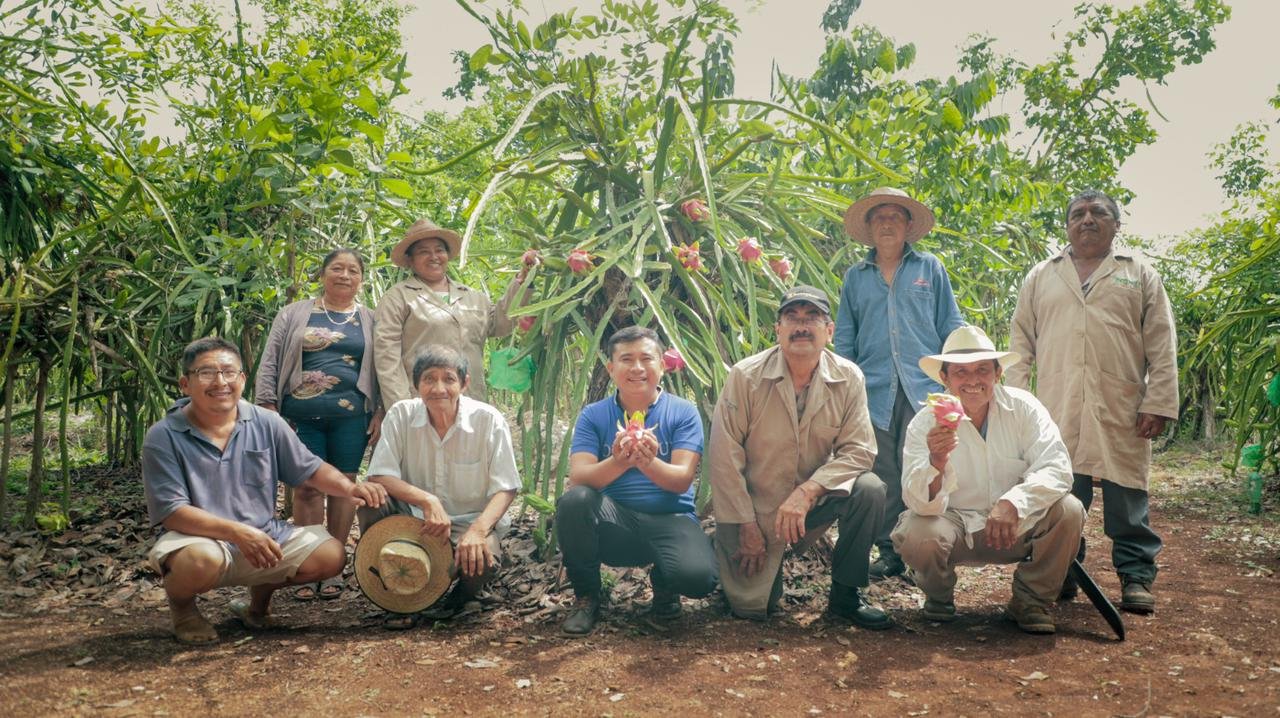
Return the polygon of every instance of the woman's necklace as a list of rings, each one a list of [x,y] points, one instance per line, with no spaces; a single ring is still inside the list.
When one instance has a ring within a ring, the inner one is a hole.
[[[340,326],[350,323],[356,315],[358,308],[358,303],[353,303],[350,313],[340,312],[338,313],[347,315],[340,321],[334,319],[330,312],[322,296],[319,301],[321,307],[330,323],[336,326]]]

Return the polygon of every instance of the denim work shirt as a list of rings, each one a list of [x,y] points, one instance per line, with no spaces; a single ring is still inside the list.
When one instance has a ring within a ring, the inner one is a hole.
[[[905,394],[915,410],[929,393],[943,389],[919,368],[918,361],[922,356],[939,353],[947,335],[966,323],[960,314],[947,273],[935,255],[906,246],[901,262],[894,275],[892,285],[887,284],[875,261],[876,249],[871,249],[863,261],[853,265],[845,274],[835,325],[834,347],[837,354],[856,363],[864,372],[871,422],[879,429],[887,431],[900,381]]]

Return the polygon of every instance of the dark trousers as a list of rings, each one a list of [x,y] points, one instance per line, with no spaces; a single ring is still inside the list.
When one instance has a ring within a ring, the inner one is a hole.
[[[600,589],[600,568],[602,564],[618,567],[654,566],[651,575],[655,589],[692,597],[706,596],[714,590],[718,580],[718,567],[710,539],[690,516],[681,514],[648,514],[621,506],[597,490],[584,486],[575,486],[564,492],[556,504],[556,530],[568,576],[577,596],[599,595]]]
[[[1148,492],[1139,489],[1127,488],[1104,479],[1100,481],[1103,499],[1103,522],[1105,535],[1112,540],[1112,562],[1120,577],[1131,577],[1147,583],[1153,582],[1157,572],[1155,558],[1162,548],[1162,539],[1150,528]],[[1088,511],[1093,499],[1093,477],[1074,473],[1072,492]],[[1086,541],[1082,537],[1077,557],[1082,563],[1086,553]]]
[[[880,550],[882,556],[896,554],[890,536],[901,513],[906,510],[902,497],[901,479],[903,450],[908,426],[916,412],[899,384],[887,430],[875,429],[875,436],[877,444],[877,455],[871,471],[883,481],[886,491],[883,519],[874,535],[874,543]]]

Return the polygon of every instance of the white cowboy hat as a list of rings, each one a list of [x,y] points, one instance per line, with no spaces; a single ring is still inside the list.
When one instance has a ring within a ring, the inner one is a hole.
[[[412,516],[394,515],[379,520],[363,533],[355,551],[354,570],[360,589],[370,601],[389,612],[407,614],[419,612],[434,604],[451,584],[454,573],[452,545],[447,537],[429,537],[421,534],[422,520]]]
[[[916,242],[930,231],[935,223],[934,213],[922,203],[913,199],[902,190],[889,187],[878,187],[866,196],[850,205],[844,215],[844,227],[849,236],[862,243],[875,246],[870,236],[866,216],[875,207],[886,204],[892,204],[904,208],[909,214],[911,221],[905,240],[909,244]]]
[[[460,235],[453,231],[439,226],[428,219],[424,218],[417,221],[408,228],[404,237],[392,250],[390,256],[393,263],[404,268],[410,268],[409,250],[418,241],[430,238],[437,238],[444,242],[449,253],[451,259],[458,257],[461,247],[462,240]]]
[[[1015,352],[996,350],[993,343],[981,328],[969,324],[956,329],[946,339],[941,354],[929,355],[921,358],[918,363],[921,369],[936,382],[942,385],[941,368],[943,363],[964,364],[988,360],[998,360],[1003,369],[1020,362],[1021,356]]]

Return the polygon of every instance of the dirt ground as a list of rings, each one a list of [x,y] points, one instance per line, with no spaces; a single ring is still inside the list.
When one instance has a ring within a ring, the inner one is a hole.
[[[52,541],[30,535],[0,535],[0,711],[7,715],[224,715],[325,713],[336,715],[655,715],[677,710],[693,715],[841,715],[974,716],[991,714],[1101,716],[1211,715],[1280,716],[1280,532],[1275,509],[1261,518],[1238,514],[1222,496],[1238,488],[1221,480],[1213,458],[1178,451],[1160,457],[1153,496],[1153,524],[1165,539],[1154,616],[1125,615],[1129,639],[1120,643],[1084,597],[1056,609],[1059,631],[1051,637],[1025,635],[1003,618],[1011,567],[962,568],[957,600],[960,616],[953,624],[932,624],[919,618],[920,592],[898,579],[875,585],[871,593],[899,622],[890,632],[869,632],[823,620],[827,581],[819,556],[791,560],[785,614],[763,624],[729,618],[719,597],[685,604],[685,617],[662,625],[644,617],[647,583],[641,570],[619,574],[606,620],[591,638],[572,640],[558,636],[558,624],[571,593],[556,589],[555,568],[526,558],[533,545],[518,534],[509,548],[513,560],[489,598],[462,617],[404,633],[382,630],[381,615],[354,590],[333,602],[302,602],[280,594],[274,610],[287,627],[253,635],[229,617],[225,604],[239,593],[220,590],[202,605],[223,638],[209,649],[188,649],[171,640],[161,592],[154,578],[138,571],[145,523],[137,505],[84,517],[63,538]],[[1114,600],[1120,592],[1098,520],[1090,521],[1088,569]],[[118,476],[104,491],[123,490]]]

